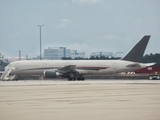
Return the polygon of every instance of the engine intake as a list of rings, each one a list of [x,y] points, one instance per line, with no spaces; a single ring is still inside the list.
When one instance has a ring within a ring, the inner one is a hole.
[[[44,71],[44,77],[49,78],[55,78],[60,75],[60,73],[56,71]]]

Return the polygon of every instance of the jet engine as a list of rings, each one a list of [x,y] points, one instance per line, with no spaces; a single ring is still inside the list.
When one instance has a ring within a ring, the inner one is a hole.
[[[49,78],[55,78],[60,75],[60,73],[56,71],[44,71],[44,77]]]

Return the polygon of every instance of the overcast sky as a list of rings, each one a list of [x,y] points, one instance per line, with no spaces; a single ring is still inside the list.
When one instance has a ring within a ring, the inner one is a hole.
[[[18,56],[18,51],[21,50],[22,56],[26,56],[33,57],[39,55],[39,48],[40,50],[39,41],[40,40],[39,27],[36,25],[44,25],[42,28],[42,50],[49,47],[65,47],[77,50],[81,52],[84,51],[89,56],[91,52],[101,51],[112,52],[114,53],[119,52],[123,52],[123,54],[117,54],[117,56],[123,56],[127,52],[145,35],[151,35],[151,38],[147,48],[145,54],[156,53],[160,53],[160,0],[0,0],[0,52],[6,57],[14,57]]]

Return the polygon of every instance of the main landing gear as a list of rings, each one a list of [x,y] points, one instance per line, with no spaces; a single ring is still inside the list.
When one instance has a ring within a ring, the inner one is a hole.
[[[78,78],[72,77],[74,78],[68,77],[68,81],[73,81],[77,80],[78,81],[84,81],[86,79],[82,76],[80,77],[76,77]]]

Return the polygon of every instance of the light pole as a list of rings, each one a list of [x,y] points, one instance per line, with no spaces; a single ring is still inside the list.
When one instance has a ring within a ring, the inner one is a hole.
[[[41,27],[45,25],[38,25],[40,29],[40,61],[41,59]]]
[[[21,60],[21,50],[19,50],[19,60]]]
[[[28,60],[28,55],[26,55],[26,60]]]

